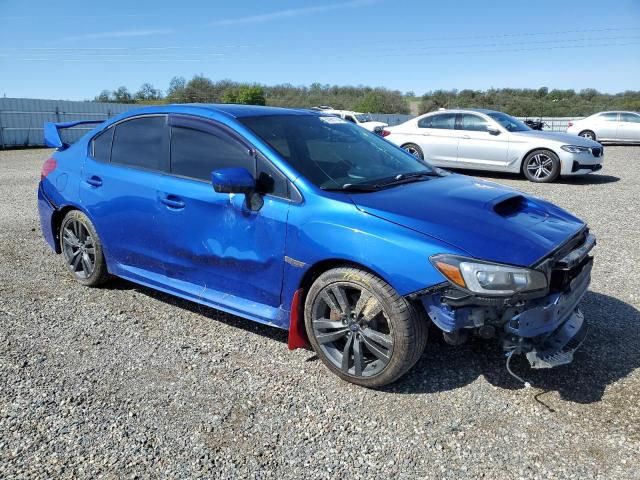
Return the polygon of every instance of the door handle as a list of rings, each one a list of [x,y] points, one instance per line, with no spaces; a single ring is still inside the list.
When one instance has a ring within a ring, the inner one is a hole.
[[[90,185],[95,187],[99,187],[102,186],[103,183],[101,178],[97,176],[94,175],[86,179],[86,183]]]
[[[169,194],[160,196],[160,200],[163,204],[172,209],[181,209],[185,208],[185,203],[178,197],[174,195]]]
[[[460,138],[467,139],[469,139],[472,138],[468,135],[464,135]]]

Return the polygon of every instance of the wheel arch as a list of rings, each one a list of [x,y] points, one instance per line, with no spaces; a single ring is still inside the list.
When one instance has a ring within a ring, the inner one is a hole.
[[[593,140],[596,141],[597,141],[597,136],[594,130],[590,128],[584,128],[579,130],[578,136],[582,136],[582,134],[586,132],[590,132],[593,136]]]
[[[77,210],[81,211],[86,214],[78,205],[69,204],[60,207],[56,209],[51,217],[51,226],[53,237],[55,240],[55,252],[58,254],[62,253],[60,245],[60,229],[62,222],[64,218],[70,211]]]
[[[519,166],[519,170],[521,174],[524,174],[524,160],[531,154],[537,151],[548,151],[553,153],[559,159],[560,163],[560,168],[562,168],[562,161],[559,154],[551,147],[536,147],[529,150],[523,154],[519,161],[520,165]]]
[[[332,269],[341,267],[350,268],[354,268],[362,270],[372,274],[378,277],[390,285],[392,285],[385,276],[367,266],[352,260],[337,258],[333,258],[331,259],[323,259],[311,265],[304,273],[299,283],[298,288],[302,288],[304,292],[303,297],[304,301],[306,298],[306,294],[313,283],[321,274]]]

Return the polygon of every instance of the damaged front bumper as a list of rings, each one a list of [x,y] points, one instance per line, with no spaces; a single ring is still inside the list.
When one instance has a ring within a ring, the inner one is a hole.
[[[587,291],[590,282],[593,259],[588,254],[595,244],[593,236],[586,234],[580,243],[541,262],[538,267],[548,275],[550,287],[542,296],[480,297],[447,284],[433,291],[418,297],[433,323],[441,329],[449,343],[461,343],[472,332],[483,338],[498,337],[509,357],[515,354],[524,354],[533,368],[549,368],[569,363],[573,360],[573,354],[582,343],[587,335],[588,326],[578,306]]]

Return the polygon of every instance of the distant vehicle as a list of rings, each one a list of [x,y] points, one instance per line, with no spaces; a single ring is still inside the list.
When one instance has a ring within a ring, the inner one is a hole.
[[[369,113],[361,113],[353,111],[343,110],[337,110],[327,106],[320,106],[313,109],[315,110],[319,110],[324,113],[338,116],[343,119],[356,124],[370,131],[375,132],[379,131],[380,129],[388,126],[388,124],[383,122],[374,121],[372,117]]]
[[[532,129],[535,130],[542,131],[547,124],[540,119],[538,120],[525,119],[527,120],[524,120],[524,123]]]
[[[640,114],[636,112],[620,111],[610,111],[608,112],[600,112],[580,120],[569,122],[567,130],[567,133],[574,134],[593,140],[601,142],[640,143]]]
[[[454,168],[523,173],[528,180],[535,182],[552,182],[560,176],[579,175],[593,172],[602,168],[603,148],[598,142],[564,133],[556,133],[533,130],[522,122],[502,112],[480,109],[459,109],[433,112],[418,117],[396,126],[384,128],[382,135],[415,156],[437,166]]]
[[[46,144],[57,149],[42,167],[38,201],[42,231],[50,247],[62,257],[71,276],[83,285],[98,286],[112,275],[262,323],[289,330],[289,348],[300,348],[308,342],[327,367],[346,381],[375,388],[397,380],[416,363],[424,351],[431,322],[443,332],[447,343],[459,344],[471,335],[495,339],[505,349],[507,370],[512,355],[524,355],[534,369],[568,364],[587,334],[587,322],[577,306],[589,287],[595,239],[584,222],[559,207],[504,186],[436,169],[363,128],[326,113],[261,106],[255,105],[161,105],[135,109],[101,123],[92,120],[44,124]],[[63,129],[87,123],[100,123],[77,142],[68,146],[59,135]],[[255,363],[270,362],[249,340],[243,348],[255,350]]]

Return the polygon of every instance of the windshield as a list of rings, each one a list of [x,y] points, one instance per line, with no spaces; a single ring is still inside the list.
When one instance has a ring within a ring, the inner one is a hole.
[[[434,168],[391,144],[377,135],[340,118],[328,116],[275,115],[239,118],[239,120],[275,150],[297,170],[316,186],[325,189],[367,189],[372,190],[389,181],[404,175],[421,173],[437,175]]]
[[[370,114],[355,114],[355,116],[358,122],[360,123],[369,122],[373,121],[373,120]]]
[[[531,130],[532,129],[519,120],[515,118],[501,112],[491,112],[486,114],[489,116],[510,132],[525,131]]]

